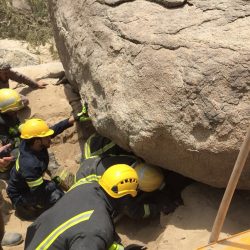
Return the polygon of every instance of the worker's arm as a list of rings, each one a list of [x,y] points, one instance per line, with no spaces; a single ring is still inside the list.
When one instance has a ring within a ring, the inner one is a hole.
[[[149,218],[153,218],[160,214],[160,209],[156,204],[144,203],[141,203],[137,204],[130,204],[129,206],[125,206],[123,212],[129,217],[133,219],[140,219]]]
[[[19,165],[21,173],[27,184],[30,190],[32,196],[37,197],[38,200],[43,200],[46,196],[48,192],[50,193],[56,189],[56,185],[54,181],[48,181],[43,179],[43,173],[42,169],[45,169],[45,166],[40,165],[45,163],[39,162],[35,160],[32,158],[25,157],[19,159]],[[25,168],[24,166],[25,163]]]
[[[72,126],[73,126],[74,122],[74,118],[71,116],[70,118],[63,120],[57,123],[50,128],[53,130],[54,130],[54,134],[51,137],[53,138],[58,135],[62,133],[65,130]]]
[[[44,83],[39,83],[35,81],[34,81],[30,78],[18,72],[11,70],[10,69],[9,77],[10,79],[19,83],[23,83],[27,85],[32,88],[46,88],[44,87],[48,84]]]

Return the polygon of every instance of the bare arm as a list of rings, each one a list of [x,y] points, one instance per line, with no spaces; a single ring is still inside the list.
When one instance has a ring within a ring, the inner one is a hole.
[[[15,81],[19,83],[23,83],[29,86],[29,87],[36,88],[46,88],[44,87],[48,84],[44,83],[39,83],[24,75],[18,72],[10,70],[10,76],[9,74],[10,79]]]

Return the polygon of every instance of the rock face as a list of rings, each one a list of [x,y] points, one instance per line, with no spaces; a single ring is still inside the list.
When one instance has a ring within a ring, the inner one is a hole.
[[[49,4],[57,47],[68,78],[89,105],[89,111],[96,129],[125,148],[131,150],[149,162],[182,174],[213,186],[222,187],[226,185],[249,123],[250,111],[250,76],[249,72],[250,52],[250,5],[248,1],[240,0],[203,1],[199,0],[177,1],[178,0],[135,1],[113,0],[85,1],[75,0],[69,5],[67,0],[50,0]],[[250,189],[250,168],[245,168],[238,188]],[[250,157],[246,163],[249,167]]]

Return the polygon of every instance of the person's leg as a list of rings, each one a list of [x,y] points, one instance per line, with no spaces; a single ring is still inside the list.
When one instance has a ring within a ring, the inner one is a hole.
[[[15,213],[17,217],[18,217],[23,220],[28,220],[28,221],[36,219],[41,213],[41,211],[45,211],[44,210],[42,206],[38,206],[36,201],[29,195],[23,196],[22,196],[14,203],[14,207],[16,211]]]
[[[0,246],[0,250],[2,250],[2,246],[12,246],[20,244],[23,240],[22,235],[18,233],[11,233],[9,232],[5,233],[5,229],[3,216],[2,214],[2,210],[0,207],[0,242],[1,242]]]

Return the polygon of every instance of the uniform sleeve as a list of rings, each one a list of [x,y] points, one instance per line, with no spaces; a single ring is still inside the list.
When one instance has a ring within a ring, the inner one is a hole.
[[[19,161],[19,167],[22,175],[30,189],[35,189],[42,184],[43,184],[43,180],[42,175],[43,177],[43,172],[41,166],[39,166],[39,164],[35,159],[26,157],[22,158],[20,156]]]
[[[53,138],[61,133],[68,128],[72,126],[73,125],[69,123],[68,119],[64,119],[66,120],[63,120],[52,126],[51,129],[54,130],[54,134],[51,137]]]
[[[123,212],[129,217],[133,219],[140,219],[149,218],[153,218],[158,215],[159,215],[160,211],[160,210],[156,204],[138,203],[140,204],[132,204],[128,206],[125,207]]]
[[[19,159],[19,167],[22,175],[25,180],[25,181],[29,188],[32,196],[36,197],[37,199],[41,201],[45,199],[48,192],[53,192],[56,188],[56,184],[52,181],[44,180],[43,177],[43,173],[42,168],[37,161],[31,158],[25,157],[21,159]]]
[[[69,249],[73,250],[77,249],[86,250],[107,250],[107,248],[105,242],[101,237],[93,235],[83,236],[80,235],[75,239]]]
[[[160,213],[160,209],[156,203],[149,202],[146,200],[147,196],[148,195],[141,195],[136,198],[128,197],[121,202],[120,205],[120,210],[129,217],[133,219],[153,218],[159,214]]]
[[[29,86],[29,87],[36,88],[38,87],[38,84],[34,81],[28,77],[18,72],[10,70],[9,78],[14,81],[15,81],[19,83],[23,83]]]

